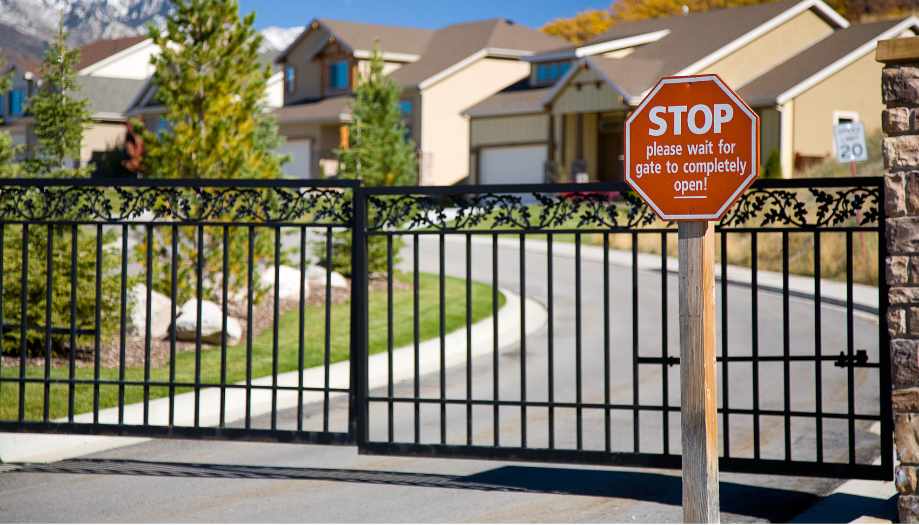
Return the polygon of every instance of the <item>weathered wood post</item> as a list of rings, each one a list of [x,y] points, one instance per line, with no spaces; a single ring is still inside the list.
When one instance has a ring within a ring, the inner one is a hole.
[[[716,391],[714,263],[715,258],[714,227],[707,222],[680,222],[679,227],[679,300],[681,385],[682,463],[682,491],[683,521],[689,523],[719,523],[718,433]]]
[[[882,414],[893,415],[894,437],[898,462],[895,475],[896,486],[899,493],[898,505],[900,522],[919,523],[919,126],[916,119],[919,114],[919,38],[903,38],[878,42],[877,59],[884,64],[882,76],[882,98],[886,108],[883,112],[882,123],[885,134],[883,145],[885,172],[886,257],[885,268],[889,289],[886,297],[881,298],[881,305],[887,304],[887,320],[891,368],[892,404],[882,408]]]

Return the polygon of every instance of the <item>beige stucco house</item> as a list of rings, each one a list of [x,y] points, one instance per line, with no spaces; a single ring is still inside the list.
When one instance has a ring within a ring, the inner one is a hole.
[[[622,180],[623,124],[628,114],[662,76],[715,73],[746,98],[763,117],[762,152],[764,161],[774,149],[782,156],[784,176],[792,176],[796,160],[821,157],[832,153],[832,123],[836,120],[863,115],[869,131],[879,126],[874,117],[880,114],[879,66],[867,64],[876,39],[910,33],[914,19],[853,26],[821,0],[787,0],[774,3],[617,24],[610,31],[580,46],[570,46],[528,57],[532,69],[528,81],[502,91],[465,110],[471,121],[470,162],[474,180],[481,183],[543,182],[547,180]]]
[[[287,140],[287,152],[293,158],[288,168],[293,176],[310,177],[335,174],[337,170],[335,149],[348,147],[348,126],[353,91],[367,67],[375,45],[379,45],[387,72],[403,89],[401,105],[406,122],[419,149],[419,183],[424,184],[453,184],[469,176],[469,121],[463,110],[527,76],[530,66],[523,58],[559,46],[560,40],[502,19],[493,19],[452,25],[435,31],[420,29],[317,19],[312,22],[303,33],[278,59],[284,73],[285,89],[284,106],[277,111],[281,132]]]

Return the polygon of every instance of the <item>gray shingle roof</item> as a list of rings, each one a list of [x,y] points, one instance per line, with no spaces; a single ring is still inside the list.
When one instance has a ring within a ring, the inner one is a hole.
[[[818,73],[831,64],[901,23],[903,19],[853,25],[843,30],[839,30],[745,85],[739,90],[739,94],[750,104],[758,105],[775,103],[780,95]]]
[[[372,50],[376,41],[379,41],[382,49],[389,52],[412,54],[422,54],[433,32],[427,29],[409,27],[362,23],[328,19],[323,18],[318,21],[330,30],[341,41],[353,49]]]
[[[114,117],[123,117],[136,101],[137,97],[147,84],[147,80],[141,79],[129,79],[89,76],[78,76],[77,81],[80,88],[80,95],[88,99],[90,112],[94,115],[102,114]]]
[[[354,100],[352,96],[345,95],[326,98],[317,101],[285,106],[274,111],[280,123],[311,122],[341,122],[344,115],[350,115],[350,107]]]
[[[551,88],[546,87],[535,89],[522,89],[502,91],[469,108],[464,112],[471,117],[505,116],[540,112],[544,111],[543,100]]]

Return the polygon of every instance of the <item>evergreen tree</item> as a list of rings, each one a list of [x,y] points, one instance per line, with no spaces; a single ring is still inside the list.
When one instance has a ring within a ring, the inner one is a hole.
[[[355,101],[351,108],[352,120],[349,131],[350,147],[338,151],[341,173],[344,177],[361,179],[366,186],[390,186],[410,184],[416,181],[416,159],[414,142],[408,136],[399,105],[401,90],[383,71],[384,63],[380,50],[376,45],[371,59],[368,74],[361,77],[355,92]]]
[[[11,177],[19,174],[19,166],[15,161],[16,157],[20,152],[20,148],[15,145],[10,134],[6,131],[0,131],[0,177]],[[12,71],[0,75],[0,95],[9,92],[12,87]],[[6,66],[6,62],[4,57],[0,54],[0,71],[4,70]],[[4,122],[0,117],[0,125]]]
[[[68,47],[67,36],[61,21],[56,37],[45,54],[40,74],[42,81],[38,91],[29,101],[27,110],[32,115],[34,132],[37,142],[33,158],[29,159],[28,166],[33,175],[65,177],[72,176],[85,176],[89,173],[86,167],[74,169],[67,164],[79,157],[83,133],[90,122],[88,101],[75,95],[79,89],[76,78],[76,66],[79,61],[79,51]]]

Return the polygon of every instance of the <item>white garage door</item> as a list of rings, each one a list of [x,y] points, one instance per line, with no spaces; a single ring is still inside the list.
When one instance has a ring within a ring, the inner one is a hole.
[[[480,152],[481,157],[480,162],[481,173],[478,181],[482,184],[511,184],[544,183],[544,164],[547,158],[547,148],[543,144],[533,146],[525,146],[482,148]]]
[[[305,179],[311,178],[311,142],[308,138],[304,140],[289,140],[279,148],[278,153],[282,155],[289,155],[289,161],[284,165],[283,170],[286,177]]]

